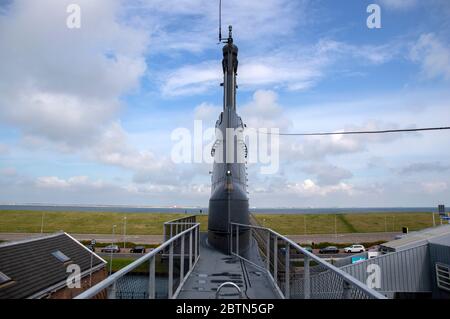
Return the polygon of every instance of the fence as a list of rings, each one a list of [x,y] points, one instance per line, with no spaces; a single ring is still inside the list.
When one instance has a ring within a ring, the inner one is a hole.
[[[196,223],[196,215],[191,215],[193,216],[189,216],[176,219],[169,221],[164,223],[163,226],[164,241],[166,241],[172,237],[185,230],[191,226],[192,225]]]
[[[232,254],[262,270],[267,272],[277,290],[282,298],[327,299],[387,299],[383,295],[370,288],[347,273],[316,256],[303,248],[296,243],[272,230],[264,227],[232,223]],[[246,252],[239,253],[239,234],[251,231],[251,237],[258,247],[259,255],[256,257]]]
[[[110,276],[101,282],[76,297],[75,299],[97,299],[101,298],[116,299],[159,299],[166,298],[171,299],[176,298],[184,282],[193,269],[199,258],[200,254],[199,236],[200,232],[198,223],[190,223],[178,220],[164,224],[174,232],[169,232],[170,238],[158,247]]]

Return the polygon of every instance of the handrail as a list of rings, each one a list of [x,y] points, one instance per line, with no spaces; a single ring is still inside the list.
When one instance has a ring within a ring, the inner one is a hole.
[[[169,247],[173,242],[181,238],[185,235],[192,231],[201,224],[197,223],[196,224],[172,237],[168,240],[163,243],[159,246],[140,258],[123,268],[118,271],[84,292],[74,298],[75,299],[87,299],[91,298],[95,296],[112,285],[118,280],[145,262],[149,261],[150,259],[155,257],[158,253],[162,252],[165,248]]]
[[[191,215],[187,216],[178,218],[165,222],[164,223],[164,224],[175,223],[180,222],[185,219],[196,218],[197,215]]]
[[[243,299],[243,295],[242,291],[238,285],[232,282],[224,282],[217,288],[215,298],[217,300],[220,295],[220,291],[223,287],[228,286],[230,286],[236,288],[240,295],[241,299]]]
[[[269,228],[258,226],[249,225],[237,223],[230,223],[233,225],[240,227],[246,227],[255,229],[259,229],[268,231],[272,234],[277,238],[280,238],[287,242],[288,244],[298,250],[307,257],[308,257],[315,261],[320,265],[324,266],[338,275],[343,278],[346,282],[351,284],[357,287],[363,291],[367,294],[375,298],[380,299],[387,299],[384,295],[370,288],[349,274],[344,271],[325,261],[319,257],[310,252],[306,250],[296,243],[290,239]]]

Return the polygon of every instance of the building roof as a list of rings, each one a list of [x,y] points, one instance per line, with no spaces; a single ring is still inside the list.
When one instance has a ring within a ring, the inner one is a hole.
[[[389,250],[397,251],[415,247],[426,244],[430,242],[449,242],[450,238],[450,225],[441,225],[436,227],[424,229],[425,230],[410,233],[402,238],[379,245],[383,248],[387,248]]]
[[[88,249],[75,239],[66,233],[58,233],[49,236],[8,243],[0,245],[0,271],[4,276],[3,283],[0,283],[0,299],[8,299],[39,298],[50,292],[60,288],[64,286],[69,274],[66,270],[68,265],[75,264],[80,265],[81,273],[90,270],[91,260],[92,255],[92,264],[95,269],[103,267],[106,261]]]

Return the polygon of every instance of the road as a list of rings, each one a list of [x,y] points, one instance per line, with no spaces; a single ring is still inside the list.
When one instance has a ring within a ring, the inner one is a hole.
[[[349,243],[354,244],[366,242],[387,241],[394,240],[397,235],[402,234],[395,232],[388,232],[384,233],[361,233],[339,234],[323,234],[301,235],[288,235],[287,237],[294,241],[298,243],[306,244],[326,242],[335,243]]]
[[[363,233],[341,234],[336,235],[334,234],[322,234],[300,235],[288,235],[287,237],[298,243],[306,244],[326,242],[339,243],[357,243],[383,241],[389,241],[394,240],[396,235],[401,234],[388,232],[389,233]],[[111,234],[71,234],[72,236],[81,241],[94,239],[98,242],[105,243],[111,243],[109,242],[119,243],[123,242],[123,236],[121,235],[112,236]],[[164,240],[162,235],[126,235],[126,241],[141,244],[159,244]],[[41,237],[41,234],[19,233],[0,233],[0,241],[15,241],[24,239]]]
[[[94,239],[98,242],[105,243],[111,243],[109,242],[119,243],[123,242],[123,235],[119,235],[113,236],[110,234],[69,234],[74,237],[79,241],[90,240]],[[126,235],[126,241],[135,243],[144,244],[159,244],[163,242],[163,235]],[[16,241],[25,239],[36,238],[44,236],[49,234],[23,233],[0,233],[0,241]]]

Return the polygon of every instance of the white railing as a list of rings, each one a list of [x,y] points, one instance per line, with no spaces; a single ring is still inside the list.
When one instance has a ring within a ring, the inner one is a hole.
[[[164,241],[166,241],[172,237],[185,230],[191,226],[192,225],[196,223],[196,218],[195,214],[190,216],[175,219],[164,223],[163,226],[163,233]]]
[[[303,248],[288,238],[268,228],[257,226],[232,223],[232,254],[266,272],[273,282],[276,289],[282,298],[327,299],[386,299],[386,297],[345,272]],[[250,239],[256,241],[262,260],[249,260],[244,252],[240,253],[239,238],[243,232],[251,232]]]
[[[156,299],[156,267],[157,263],[162,264],[166,261],[168,262],[166,274],[167,278],[167,283],[164,279],[164,284],[167,288],[167,294],[163,295],[169,299],[176,298],[184,283],[187,278],[192,271],[200,256],[200,242],[199,238],[200,231],[198,223],[183,223],[183,230],[172,236],[160,246],[116,272],[104,280],[76,297],[75,299],[108,298],[108,299],[129,298],[130,295],[122,291],[119,285],[139,285],[141,290],[143,290],[142,294],[137,294],[137,289],[131,289],[131,292],[138,298],[143,298]],[[130,281],[126,278],[139,268],[141,272],[144,266],[143,274],[149,278],[144,280],[146,287],[142,288],[142,281],[138,284]]]

